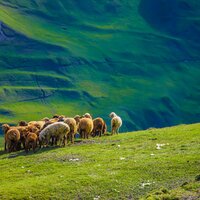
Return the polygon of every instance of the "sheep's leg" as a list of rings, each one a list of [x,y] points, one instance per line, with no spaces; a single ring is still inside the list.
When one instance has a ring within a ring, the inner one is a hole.
[[[64,139],[65,141],[64,136],[63,137],[59,136],[58,135],[59,144],[60,148],[63,144],[64,146]]]
[[[8,141],[8,147],[7,152],[10,153],[11,151],[11,146],[12,148],[11,144],[11,143],[12,142]]]
[[[34,154],[35,152],[36,146],[36,142],[35,140],[32,146],[33,150]]]
[[[39,149],[41,149],[42,143],[43,142],[39,140]]]
[[[114,133],[114,130],[112,126],[111,135],[115,134]]]
[[[61,139],[60,137],[60,146],[63,145],[61,146],[65,147],[65,142],[66,144],[65,140],[65,136],[64,135]]]
[[[55,145],[54,144],[54,137],[51,137],[51,146]]]
[[[65,148],[67,138],[66,134],[63,138],[63,145]]]
[[[117,135],[119,132],[119,128],[117,128],[116,131]]]
[[[26,142],[25,147],[25,152],[28,153],[28,144]]]
[[[14,145],[14,151],[17,151],[18,142],[15,142]]]
[[[74,133],[72,131],[70,135],[71,138],[70,139],[72,144],[74,144]]]
[[[47,148],[49,146],[50,138],[48,137],[47,136],[45,140],[47,141],[45,141]]]
[[[103,128],[101,128],[99,134],[99,136],[100,138],[103,132]]]
[[[23,149],[25,149],[25,141],[23,141]]]
[[[80,136],[83,140],[83,133],[81,129],[80,132]]]
[[[5,143],[4,150],[7,151],[7,144],[5,140]]]

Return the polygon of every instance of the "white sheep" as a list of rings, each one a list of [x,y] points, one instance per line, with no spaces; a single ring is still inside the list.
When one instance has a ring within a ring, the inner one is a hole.
[[[42,130],[39,135],[40,147],[45,141],[46,145],[48,145],[51,138],[53,139],[51,140],[59,141],[59,145],[61,146],[62,142],[65,147],[65,143],[67,136],[67,135],[70,131],[70,129],[69,125],[68,125],[63,122],[56,122],[52,124],[51,124]]]
[[[111,135],[116,134],[120,133],[119,132],[119,129],[122,125],[122,119],[118,116],[115,114],[117,113],[111,112],[109,116],[111,119]]]

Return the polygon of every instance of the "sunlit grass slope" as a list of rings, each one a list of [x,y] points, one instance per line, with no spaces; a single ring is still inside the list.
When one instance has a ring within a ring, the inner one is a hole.
[[[0,180],[1,184],[0,191],[0,199],[7,199],[95,199],[132,199],[145,198],[154,199],[160,197],[160,199],[186,199],[194,197],[198,198],[200,186],[199,182],[195,180],[200,171],[200,162],[199,145],[200,141],[199,134],[200,124],[195,124],[191,125],[181,125],[173,127],[160,129],[149,129],[145,131],[133,132],[126,133],[115,136],[106,136],[76,143],[75,145],[69,145],[64,148],[47,148],[39,150],[34,154],[30,153],[26,155],[23,151],[9,154],[1,152],[0,159],[0,169],[1,173]],[[157,149],[159,144],[161,149]]]
[[[150,127],[160,127],[183,123],[199,122],[200,116],[199,100],[200,100],[199,80],[200,45],[199,41],[200,27],[199,11],[200,5],[197,1],[175,0],[164,1],[158,0],[153,3],[147,0],[137,0],[133,1],[125,0],[119,1],[101,0],[103,1],[91,0],[84,1],[80,0],[67,1],[63,0],[50,1],[0,0],[0,116],[0,122],[15,123],[20,120],[40,119],[45,116],[50,116],[56,113],[70,116],[90,111],[95,117],[100,115],[108,121],[109,112],[114,111],[123,117],[123,131],[143,129]]]

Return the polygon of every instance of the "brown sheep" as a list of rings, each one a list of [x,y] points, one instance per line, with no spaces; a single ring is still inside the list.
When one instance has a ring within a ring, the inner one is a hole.
[[[8,151],[9,153],[13,151],[16,151],[17,150],[17,146],[20,139],[20,132],[15,128],[11,128],[6,132],[5,139],[5,150],[6,152],[8,146]]]
[[[107,127],[106,124],[102,118],[99,117],[93,120],[93,124],[94,128],[93,127],[92,135],[93,137],[98,136],[102,137],[100,136],[105,133],[107,131]]]
[[[27,154],[29,150],[30,152],[31,147],[32,148],[34,153],[35,153],[35,150],[37,146],[37,143],[38,137],[36,133],[29,132],[29,133],[26,138],[25,146],[25,150]]]
[[[85,117],[81,119],[80,120],[78,128],[78,131],[81,137],[82,138],[86,139],[87,138],[88,140],[90,133],[91,135],[91,133],[93,129],[93,120],[90,118],[85,118]]]
[[[74,144],[74,138],[77,131],[77,124],[75,119],[73,118],[65,118],[64,121],[64,123],[68,124],[70,128],[70,132],[68,133],[68,137],[72,144]]]
[[[7,148],[6,141],[6,134],[10,129],[14,129],[17,127],[11,127],[7,124],[4,124],[3,123],[2,128],[4,135],[5,147],[5,152],[6,150],[6,146]],[[20,145],[21,147],[20,143],[21,142],[18,143],[19,147],[17,146],[18,149],[20,149]],[[18,130],[18,129],[17,128],[17,130]]]

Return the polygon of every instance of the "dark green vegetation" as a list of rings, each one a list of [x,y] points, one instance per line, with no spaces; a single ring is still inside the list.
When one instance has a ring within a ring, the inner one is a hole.
[[[169,128],[157,129],[150,129],[143,131],[127,133],[116,136],[108,136],[87,140],[62,148],[46,148],[38,151],[34,154],[30,152],[27,156],[23,151],[10,154],[1,153],[0,158],[0,181],[1,185],[0,190],[0,199],[85,199],[136,199],[141,198],[156,199],[190,199],[194,199],[198,199],[200,187],[199,178],[194,179],[199,175],[200,169],[200,144],[199,134],[200,124],[194,124],[192,125],[181,125]],[[157,144],[166,144],[159,150],[155,149]]]
[[[29,1],[25,0],[0,0],[0,50],[0,122],[15,123],[20,120],[28,120],[37,119],[57,113],[72,116],[79,113],[90,112],[96,116],[103,116],[108,122],[108,113],[112,110],[124,118],[123,131],[166,126],[182,123],[200,122],[200,109],[199,105],[200,97],[200,70],[199,66],[200,58],[200,1],[192,0],[133,0],[86,0],[58,0],[54,1],[42,0]]]

